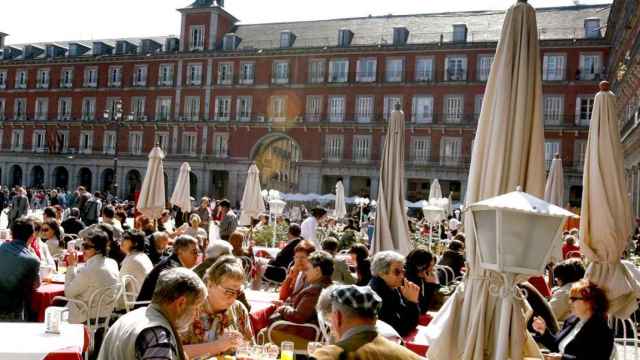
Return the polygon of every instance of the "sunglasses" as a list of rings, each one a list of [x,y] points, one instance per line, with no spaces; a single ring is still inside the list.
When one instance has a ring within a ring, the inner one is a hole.
[[[82,243],[82,245],[81,246],[83,250],[95,249],[95,246],[90,244]]]
[[[395,274],[393,275],[399,276],[405,274],[405,269],[403,268],[396,268],[398,269],[394,269],[393,273]]]
[[[241,289],[235,290],[237,289],[232,289],[224,287],[220,285],[218,285],[219,287],[223,289],[224,294],[227,296],[236,298],[240,296],[242,294],[243,290]]]
[[[581,297],[571,297],[569,298],[570,302],[574,302],[580,300],[585,300],[585,298]]]

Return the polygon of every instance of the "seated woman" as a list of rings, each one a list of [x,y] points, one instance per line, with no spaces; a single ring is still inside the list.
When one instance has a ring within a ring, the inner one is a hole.
[[[553,277],[557,280],[558,287],[553,289],[549,304],[558,321],[564,321],[571,315],[570,296],[571,287],[578,281],[584,277],[585,269],[581,259],[574,258],[565,260],[557,264],[553,269]]]
[[[290,267],[289,272],[280,287],[279,294],[279,299],[283,301],[287,300],[292,295],[303,289],[306,285],[305,272],[310,266],[308,259],[311,253],[312,253],[316,250],[314,244],[307,240],[303,240],[294,248],[294,258],[293,265]]]
[[[53,258],[59,258],[63,254],[65,247],[63,242],[61,241],[62,237],[61,228],[57,221],[53,219],[50,219],[40,226],[40,237],[43,242],[45,242],[48,249]]]
[[[434,272],[435,258],[431,252],[424,246],[418,246],[407,255],[405,267],[406,271],[405,278],[414,283],[420,287],[419,302],[420,309],[423,314],[430,310],[437,310],[442,304],[442,298],[438,296],[437,291],[441,286],[438,281],[438,277]]]
[[[369,251],[366,245],[359,243],[357,243],[352,245],[349,251],[350,257],[351,255],[352,262],[356,264],[356,272],[357,278],[356,285],[361,286],[367,286],[371,279],[371,263],[369,257]]]
[[[195,318],[189,329],[182,337],[185,351],[190,358],[215,356],[229,354],[233,354],[233,350],[244,342],[253,343],[253,332],[248,311],[242,303],[237,300],[238,295],[242,292],[242,286],[244,282],[244,271],[239,260],[229,255],[219,258],[207,271],[205,276],[208,292],[206,300],[200,307],[196,313]]]
[[[31,242],[30,249],[34,255],[38,258],[41,267],[47,267],[55,270],[55,261],[49,250],[48,246],[42,241],[42,231],[43,223],[40,219],[30,215],[30,219],[32,222],[34,227],[35,235],[35,239]]]
[[[440,265],[445,265],[449,267],[453,270],[455,279],[463,275],[462,270],[465,266],[464,243],[458,240],[453,239],[450,243],[447,250],[443,253],[442,257],[438,263]]]
[[[203,252],[206,250],[205,243],[208,243],[208,237],[207,233],[204,229],[200,227],[202,221],[199,215],[194,213],[190,215],[189,220],[189,227],[184,230],[184,234],[191,236],[198,240],[199,247],[201,252]]]
[[[108,242],[108,235],[103,231],[92,228],[85,232],[83,236],[82,247],[84,257],[86,261],[85,267],[77,268],[78,256],[74,250],[71,250],[67,259],[68,265],[65,282],[65,297],[73,300],[77,300],[89,305],[89,301],[96,290],[120,284],[118,265],[114,260],[106,257]],[[69,323],[82,323],[86,321],[88,314],[83,311],[83,309],[76,304],[72,302],[68,303],[69,312]],[[99,317],[109,317],[112,311],[107,306],[103,306],[103,312],[99,313]],[[88,310],[92,317],[97,313],[99,309],[89,308]],[[98,304],[90,304],[96,306]]]
[[[131,231],[124,234],[120,248],[126,256],[122,262],[120,274],[121,279],[128,275],[130,275],[136,280],[134,287],[129,287],[125,290],[132,294],[132,301],[136,299],[146,276],[150,273],[153,268],[153,264],[149,258],[144,252],[145,246],[145,236],[143,232],[139,231]]]
[[[536,317],[533,323],[533,327],[537,334],[535,339],[554,353],[547,358],[570,359],[609,359],[612,353],[614,336],[607,323],[608,300],[603,290],[587,280],[580,280],[571,287],[570,296],[572,315],[565,321],[562,329],[556,334],[551,332],[542,318]]]

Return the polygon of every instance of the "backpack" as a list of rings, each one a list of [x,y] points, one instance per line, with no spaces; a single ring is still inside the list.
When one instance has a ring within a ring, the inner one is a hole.
[[[87,226],[93,224],[97,223],[99,218],[98,209],[98,201],[94,198],[90,198],[92,199],[87,200],[83,207],[81,211],[81,218]]]

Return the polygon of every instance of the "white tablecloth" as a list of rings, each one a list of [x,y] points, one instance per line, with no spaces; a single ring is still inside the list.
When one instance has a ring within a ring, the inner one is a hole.
[[[45,327],[44,323],[0,323],[0,360],[42,360],[47,354],[71,347],[77,347],[81,351],[84,344],[84,325],[63,323],[61,329],[61,334],[53,334],[45,333]]]

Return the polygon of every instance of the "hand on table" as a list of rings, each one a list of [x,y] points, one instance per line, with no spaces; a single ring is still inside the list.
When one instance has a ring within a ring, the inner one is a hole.
[[[221,352],[226,352],[230,349],[239,347],[244,341],[243,336],[240,332],[233,330],[227,330],[216,342],[220,346]]]
[[[562,358],[562,355],[558,353],[552,353],[548,354],[544,354],[544,359],[547,360],[557,360]]]
[[[404,297],[409,301],[414,303],[418,303],[420,288],[419,286],[412,282],[406,279],[405,279],[403,284],[400,288],[400,290],[403,296]]]

